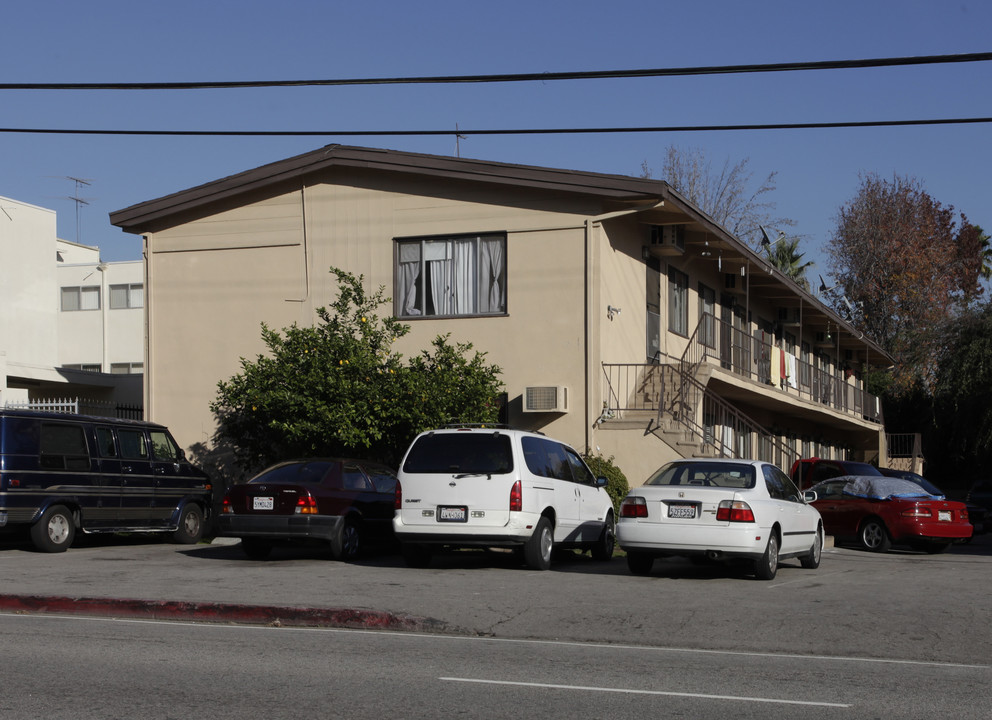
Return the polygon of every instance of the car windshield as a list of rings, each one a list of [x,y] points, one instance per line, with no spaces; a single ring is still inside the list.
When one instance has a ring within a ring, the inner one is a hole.
[[[450,432],[426,434],[417,439],[407,456],[403,468],[406,473],[451,473],[484,475],[509,473],[514,469],[510,436],[496,432]]]
[[[714,461],[710,462],[694,462],[690,463],[680,462],[671,463],[662,467],[648,479],[645,485],[687,485],[694,486],[747,489],[755,487],[755,471],[752,465]]]
[[[331,461],[311,461],[309,462],[289,463],[280,465],[267,469],[252,479],[251,483],[306,485],[312,485],[319,484],[329,472],[337,469],[338,463]]]

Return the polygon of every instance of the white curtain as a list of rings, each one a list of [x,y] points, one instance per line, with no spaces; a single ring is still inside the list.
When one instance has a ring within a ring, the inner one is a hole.
[[[486,238],[481,240],[480,259],[480,273],[483,291],[480,295],[480,312],[486,313],[501,312],[505,310],[505,301],[503,243],[502,238]]]
[[[407,316],[420,315],[421,311],[416,305],[418,285],[421,267],[419,243],[404,243],[399,245],[399,290],[400,316]]]

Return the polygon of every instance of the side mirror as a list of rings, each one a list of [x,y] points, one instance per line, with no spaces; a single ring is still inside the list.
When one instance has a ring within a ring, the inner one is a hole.
[[[805,503],[809,504],[815,502],[818,498],[817,493],[811,490],[807,490],[803,492],[803,499]]]
[[[608,479],[604,476],[600,476],[596,478],[596,487],[606,487],[608,484]]]

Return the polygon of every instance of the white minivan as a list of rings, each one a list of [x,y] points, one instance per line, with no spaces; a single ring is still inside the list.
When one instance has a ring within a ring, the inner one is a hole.
[[[499,547],[520,549],[527,565],[535,569],[547,570],[555,547],[588,549],[596,559],[610,560],[615,545],[615,520],[612,501],[606,490],[607,478],[596,478],[575,449],[541,434],[497,426],[460,426],[425,432],[417,436],[406,453],[398,473],[394,527],[406,563],[412,567],[427,567],[434,551],[443,547]]]

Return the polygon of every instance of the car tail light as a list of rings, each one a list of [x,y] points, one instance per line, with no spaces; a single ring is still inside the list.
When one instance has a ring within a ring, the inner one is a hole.
[[[625,498],[622,502],[620,510],[621,517],[636,518],[648,518],[648,513],[645,498],[637,496]]]
[[[299,497],[295,510],[296,514],[318,514],[318,510],[316,501],[309,493]]]
[[[932,517],[932,512],[929,508],[916,506],[906,510],[902,511],[901,515],[904,517],[915,518],[927,518]]]
[[[394,498],[394,510],[402,510],[402,491],[401,484],[398,480],[395,485]]]
[[[509,499],[509,511],[522,511],[523,507],[522,498],[522,485],[520,480],[517,480],[511,488]]]
[[[967,509],[962,509],[960,512],[960,517],[962,521],[968,522],[969,521],[969,517]]]
[[[229,495],[225,495],[222,502],[221,514],[233,514],[234,511],[231,503]]]
[[[719,504],[717,509],[716,520],[724,522],[745,522],[752,523],[756,521],[752,510],[746,502],[740,501],[723,500]]]

